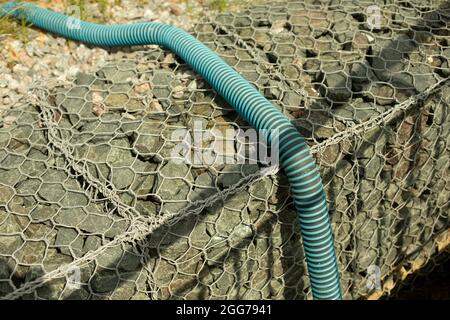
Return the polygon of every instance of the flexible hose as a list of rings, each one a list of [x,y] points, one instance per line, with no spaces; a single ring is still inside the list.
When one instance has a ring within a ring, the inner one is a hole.
[[[248,122],[257,130],[265,130],[268,143],[272,140],[271,134],[275,132],[279,134],[273,141],[279,144],[279,162],[290,182],[291,190],[299,221],[312,292],[315,299],[342,299],[341,290],[330,218],[328,213],[325,194],[320,175],[305,140],[289,120],[272,103],[267,100],[250,84],[211,50],[186,32],[173,26],[154,22],[116,25],[102,25],[82,21],[26,3],[10,2],[0,6],[0,16],[7,15],[23,19],[37,27],[73,40],[98,46],[120,46],[158,44],[174,52],[197,72]],[[73,28],[75,22],[79,25]]]

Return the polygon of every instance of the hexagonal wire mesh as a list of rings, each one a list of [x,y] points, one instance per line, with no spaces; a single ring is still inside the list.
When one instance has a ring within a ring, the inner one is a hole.
[[[261,165],[220,163],[175,163],[171,152],[184,138],[173,134],[180,129],[193,129],[194,123],[201,123],[202,131],[248,128],[247,124],[197,75],[172,53],[151,45],[125,52],[123,61],[111,60],[94,74],[79,74],[72,86],[59,88],[37,87],[28,99],[8,112],[0,124],[0,291],[3,298],[80,299],[97,298],[144,299],[274,299],[311,298],[301,242],[286,180],[281,172],[264,172]],[[388,292],[407,275],[443,252],[448,241],[450,188],[449,184],[450,90],[448,85],[450,53],[449,3],[424,1],[337,1],[307,1],[256,6],[237,13],[223,13],[198,23],[193,33],[251,82],[296,124],[309,142],[320,166],[332,218],[344,296],[348,299],[365,298]],[[216,145],[214,134],[202,142],[198,149],[217,156],[225,151]],[[377,28],[368,24],[368,6],[378,3],[382,20]],[[381,289],[369,284],[374,266],[380,271]],[[231,139],[231,159],[237,146]]]

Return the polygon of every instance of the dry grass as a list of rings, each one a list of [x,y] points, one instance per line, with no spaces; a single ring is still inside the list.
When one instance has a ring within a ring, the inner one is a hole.
[[[366,298],[369,300],[377,300],[384,296],[386,293],[390,294],[395,288],[397,283],[404,281],[409,276],[420,271],[420,270],[426,266],[428,260],[422,257],[415,259],[408,270],[403,267],[401,267],[395,272],[386,279],[383,284],[383,288],[373,293]],[[437,254],[450,254],[450,228],[437,237],[435,241],[437,246]],[[394,278],[396,279],[394,282]]]

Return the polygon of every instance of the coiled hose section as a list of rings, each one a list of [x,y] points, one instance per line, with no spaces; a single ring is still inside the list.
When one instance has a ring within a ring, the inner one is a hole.
[[[272,103],[267,100],[250,84],[212,51],[188,33],[173,26],[154,22],[117,25],[101,25],[82,21],[26,3],[10,2],[0,6],[0,16],[7,15],[23,19],[37,27],[73,40],[98,46],[120,46],[157,44],[169,49],[185,61],[197,72],[248,122],[257,130],[265,130],[268,143],[272,140],[271,133],[278,134],[276,141],[279,145],[279,162],[290,182],[292,195],[299,220],[312,292],[314,299],[338,299],[342,298],[331,224],[327,208],[325,194],[320,175],[305,140],[288,119]],[[75,21],[78,27],[74,29]]]

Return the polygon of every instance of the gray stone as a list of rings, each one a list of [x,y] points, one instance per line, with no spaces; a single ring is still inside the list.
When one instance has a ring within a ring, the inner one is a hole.
[[[383,198],[383,194],[381,190],[375,189],[374,182],[366,179],[363,179],[359,185],[358,200],[361,210],[371,210],[375,207],[379,205]]]
[[[362,100],[358,99],[354,101],[354,105],[349,103],[337,108],[333,112],[337,119],[346,121],[350,122],[359,123],[369,120],[373,116],[378,114],[375,106],[371,103],[362,102]]]
[[[387,85],[374,84],[376,85],[371,85],[369,91],[369,96],[374,99],[375,102],[379,105],[387,105],[391,104],[395,102],[394,91],[394,90],[391,86]]]
[[[101,253],[96,257],[96,261],[100,267],[107,268],[118,268],[119,270],[130,271],[135,271],[139,269],[140,263],[140,256],[133,252],[133,248],[129,245],[125,245],[125,250],[120,246],[109,247]]]
[[[195,186],[197,187],[210,188],[214,188],[214,176],[210,173],[208,172],[204,172],[200,174],[195,178]]]
[[[80,206],[84,206],[88,204],[89,200],[87,195],[82,191],[76,191],[68,189],[66,189],[66,192],[61,202],[60,201],[60,205],[68,207]],[[73,183],[76,180],[72,180]]]
[[[155,97],[159,99],[168,99],[170,96],[171,90],[166,87],[156,87],[154,88],[153,88],[152,92]],[[160,100],[161,105],[166,109],[167,107],[167,101],[163,100]]]
[[[123,93],[126,95],[128,95],[128,91],[130,90],[131,86],[129,83],[123,83],[121,84],[115,84],[108,87],[108,93]]]
[[[0,131],[0,148],[2,148],[2,149],[8,146],[10,142],[11,138],[11,133],[7,131]],[[4,128],[0,128],[0,130],[4,130]]]
[[[225,208],[221,211],[221,213],[218,217],[215,228],[218,234],[218,236],[222,236],[228,238],[228,237],[233,231],[241,222],[242,221],[241,214],[237,211],[232,210]]]
[[[87,213],[81,208],[61,208],[58,212],[54,218],[54,221],[59,224],[65,226],[70,226],[74,227],[79,225],[87,216]]]
[[[42,264],[43,260],[44,260],[45,254],[47,248],[47,244],[43,241],[33,241],[27,240],[22,245],[19,250],[15,251],[13,255],[16,260],[19,264],[29,264],[27,265],[36,264]]]
[[[341,55],[335,52],[325,52],[320,54],[319,58],[321,62],[321,71],[326,74],[332,74],[338,72],[344,72],[348,74],[347,66],[345,64],[345,60],[343,61],[344,56]],[[331,51],[333,47],[329,47],[326,51]]]
[[[79,228],[85,231],[92,233],[100,234],[104,235],[106,231],[108,231],[111,227],[113,223],[113,220],[107,216],[94,214],[88,214],[86,218],[79,224]]]
[[[11,255],[15,253],[22,245],[23,241],[20,235],[2,235],[0,238],[0,252],[4,255]]]
[[[350,73],[352,81],[353,86],[355,86],[355,84],[368,82],[372,78],[373,80],[373,75],[372,77],[373,72],[371,68],[368,64],[364,62],[358,61],[359,62],[352,63],[350,66]]]
[[[52,300],[56,300],[60,299],[66,285],[67,281],[63,278],[56,278],[58,279],[53,279],[46,283],[46,285],[41,287],[37,288],[33,296],[31,294],[24,299],[33,299]],[[34,278],[37,274],[38,275],[42,276],[41,272],[43,271],[36,267],[36,273],[32,274]],[[26,281],[29,282],[32,278]]]
[[[56,216],[57,211],[58,209],[56,206],[52,205],[42,205],[40,204],[34,208],[32,212],[31,210],[30,216],[31,220],[36,222],[39,221],[44,221],[49,220]]]
[[[225,188],[235,184],[239,182],[243,177],[241,173],[240,172],[238,173],[222,173],[219,177],[218,181],[219,185]]]
[[[56,236],[56,231],[52,224],[48,223],[30,223],[27,227],[25,231],[23,232],[24,236],[24,238],[32,240],[44,240],[48,242],[49,243],[54,243]]]
[[[136,203],[136,210],[140,211],[138,212],[145,216],[157,216],[159,213],[159,207],[154,202],[150,201],[137,200]]]
[[[432,69],[429,65],[423,64],[414,64],[413,66],[409,68],[409,72],[413,74],[414,80],[414,85],[415,89],[419,92],[422,92],[434,85],[437,81],[435,77]]]
[[[53,202],[59,202],[63,205],[71,206],[78,205],[85,205],[88,203],[88,199],[84,193],[81,189],[78,182],[74,179],[68,177],[66,173],[51,169],[53,170],[48,170],[41,176],[43,182],[38,191],[39,196],[48,201]]]
[[[7,235],[17,234],[23,233],[29,223],[29,219],[25,216],[21,216],[19,213],[14,211],[14,208],[11,208],[11,210],[5,210],[4,208],[0,208],[0,233]],[[18,205],[23,205],[23,203],[22,203]]]
[[[130,300],[133,296],[136,291],[136,285],[133,283],[128,282],[124,282],[112,292],[110,296],[112,300]]]
[[[0,185],[0,204],[4,204],[3,205],[7,204],[14,194],[15,193],[13,188],[6,186]]]
[[[26,221],[27,224],[29,220],[29,218],[28,217],[32,209],[36,203],[34,197],[30,196],[24,196],[14,195],[12,199],[9,202],[7,206],[7,210],[17,215],[15,218],[18,221]]]
[[[65,289],[61,298],[61,299],[66,300],[87,300],[89,299],[91,295],[89,291],[84,288],[79,288],[81,289]]]
[[[403,34],[394,39],[379,43],[378,45],[373,47],[374,53],[372,64],[374,71],[380,80],[389,81],[389,78],[399,72],[406,70],[406,65],[403,59],[416,48],[416,43],[405,34]]]
[[[16,186],[16,190],[19,195],[35,195],[40,188],[42,183],[40,179],[28,179],[26,180],[21,182]]]
[[[272,37],[271,36],[268,28],[263,28],[255,30],[254,36],[254,40],[257,46],[264,48],[264,47],[269,48],[271,44],[270,41]]]
[[[190,168],[183,163],[178,164],[172,161],[169,161],[160,169],[158,178],[159,182],[158,185],[157,194],[164,200],[184,200],[186,199],[190,189],[190,184],[194,181],[189,169]]]
[[[87,236],[82,249],[83,255],[90,251],[94,251],[98,249],[102,244],[102,240],[101,237],[91,235],[93,236]]]
[[[180,211],[181,210],[187,209],[189,208],[191,204],[187,200],[183,201],[173,201],[169,199],[167,200],[163,199],[164,202],[161,205],[160,213],[164,215],[165,214],[173,214]]]
[[[111,181],[115,188],[121,190],[123,190],[127,188],[132,184],[135,179],[135,175],[134,171],[130,168],[117,167],[113,167],[112,170]]]
[[[118,192],[118,195],[122,203],[132,206],[135,203],[136,197],[131,191],[127,190],[122,190]]]
[[[351,163],[346,160],[340,160],[336,165],[336,169],[329,171],[324,177],[324,181],[331,181],[331,186],[326,189],[333,193],[330,198],[333,199],[339,194],[346,195],[351,193],[355,191],[353,167]],[[331,180],[329,176],[329,175],[331,174]]]
[[[296,51],[296,47],[292,44],[286,43],[280,43],[276,45],[275,52],[280,58],[281,62],[286,62],[288,63],[292,61],[292,59],[287,59],[283,56],[292,57],[293,57]],[[291,39],[287,39],[287,41],[291,40],[292,41],[296,38],[292,37]]]
[[[277,100],[281,98],[283,92],[280,87],[280,83],[272,80],[268,80],[270,81],[266,84],[266,88],[264,90],[264,94],[266,98],[271,99],[275,99]]]
[[[75,155],[78,159],[87,161],[97,163],[105,162],[111,149],[111,146],[106,144],[100,144],[96,145],[86,144],[88,145],[83,145],[75,148]]]
[[[209,103],[201,103],[197,104],[197,103],[193,105],[192,106],[190,111],[194,114],[206,117],[212,117],[213,113],[214,113],[214,116],[217,116],[222,114],[216,114],[221,112],[215,112],[216,110],[213,106]],[[218,109],[217,110],[218,111],[221,109]]]
[[[108,94],[104,101],[105,105],[109,108],[114,109],[126,109],[126,106],[130,99],[128,95],[125,93],[111,93],[109,94]]]
[[[127,103],[125,107],[125,110],[130,113],[139,112],[146,110],[146,105],[145,105],[143,100],[132,97],[131,97],[129,101]]]
[[[321,94],[329,99],[333,102],[339,103],[343,103],[347,101],[351,98],[352,94],[351,87],[352,89],[352,79],[343,72],[325,74],[324,78],[324,82],[325,86],[321,86],[320,89]]]
[[[19,170],[17,169],[4,170],[0,169],[0,181],[2,181],[2,183],[12,187],[12,186],[16,185],[19,181],[24,179]]]
[[[114,290],[119,284],[120,280],[118,275],[116,271],[103,269],[99,268],[94,275],[92,279],[89,284],[94,292],[99,293],[108,293]]]
[[[359,31],[357,22],[349,15],[346,13],[337,11],[332,13],[332,19],[336,22],[332,26],[332,31],[334,36],[339,42],[343,43],[347,42],[351,42]]]
[[[164,128],[160,121],[145,120],[139,127],[133,135],[134,144],[133,147],[135,151],[142,155],[152,155],[158,152],[163,145],[165,140],[161,139],[161,134]]]
[[[387,201],[394,201],[399,202],[401,199],[401,189],[394,183],[390,183],[385,191],[384,196]]]
[[[0,279],[5,279],[9,278],[12,272],[10,265],[8,263],[8,259],[5,257],[0,257]],[[1,286],[0,288],[0,292],[2,292]]]
[[[267,199],[270,194],[272,190],[272,186],[273,184],[271,179],[269,178],[265,178],[251,185],[249,189],[249,193],[254,197],[256,197],[262,199]]]
[[[79,86],[72,88],[63,95],[58,96],[61,97],[57,101],[57,105],[63,107],[69,113],[73,115],[76,114],[82,117],[91,117],[95,115],[92,112],[92,103],[91,99],[88,99],[89,89],[83,86]]]
[[[38,193],[41,198],[50,202],[58,203],[62,200],[66,193],[65,189],[61,183],[48,183],[44,182],[40,187]]]
[[[321,61],[319,59],[315,58],[308,58],[303,67],[304,71],[308,74],[314,79],[312,80],[318,80],[318,78],[320,74]]]
[[[357,249],[357,260],[356,267],[358,271],[367,271],[368,267],[376,262],[377,256],[378,256],[377,251],[373,248],[367,248],[367,247],[360,244],[358,244]]]
[[[359,190],[362,194],[369,193],[375,188],[374,183],[373,181],[366,180],[362,180],[360,185],[359,188]]]
[[[241,190],[243,191],[238,192],[233,195],[228,197],[225,202],[225,207],[236,210],[242,210],[246,207],[248,202],[250,198],[250,194],[245,190]]]
[[[407,89],[414,89],[419,92],[422,92],[431,86],[436,83],[436,79],[433,75],[433,71],[431,66],[423,62],[420,54],[416,53],[416,43],[405,35],[400,35],[394,40],[385,44],[385,48],[375,50],[372,64],[375,73],[380,80],[389,82],[398,88]],[[407,64],[406,59],[409,56],[411,62]]]
[[[172,80],[172,72],[164,70],[155,70],[153,75],[152,82],[153,84],[158,86],[159,87],[169,86]]]
[[[2,168],[5,169],[9,169],[18,168],[26,159],[25,157],[21,155],[17,155],[6,152],[7,155],[5,156],[1,162]]]
[[[70,256],[64,254],[58,253],[56,249],[52,248],[48,248],[47,253],[45,256],[43,263],[43,268],[45,272],[50,272],[62,266],[71,262],[73,258]]]
[[[60,227],[57,232],[55,243],[55,246],[59,247],[61,253],[68,255],[77,257],[81,256],[84,240],[75,229],[70,228]]]
[[[346,126],[340,121],[334,117],[331,117],[329,113],[319,110],[315,110],[311,109],[308,113],[307,117],[302,117],[292,120],[292,122],[301,133],[306,136],[311,136],[312,133],[316,139],[320,139],[327,138],[334,135],[336,133],[345,130]]]
[[[205,172],[196,177],[193,190],[190,194],[190,200],[192,201],[203,200],[208,197],[211,196],[217,192],[217,190],[214,184],[214,182],[213,178],[209,173]]]
[[[92,175],[102,181],[108,179],[111,173],[111,166],[118,167],[131,165],[134,159],[132,158],[130,150],[127,150],[127,146],[123,144],[122,148],[111,145],[117,143],[114,139],[111,143],[106,144],[91,145],[87,144],[76,148],[75,153],[76,157],[87,162],[87,166]]]
[[[130,61],[122,61],[113,63],[107,65],[98,71],[97,75],[103,79],[107,80],[113,83],[125,83],[129,82],[136,77],[136,62]]]
[[[169,246],[167,246],[163,248],[161,248],[161,256],[164,260],[173,261],[177,260],[181,260],[183,256],[187,255],[186,254],[189,250],[189,246],[186,240],[177,240]],[[162,276],[162,277],[166,277],[169,275],[164,275],[166,276]]]
[[[443,63],[441,65],[442,74],[447,77],[450,76],[450,48],[447,48],[447,49],[443,51],[444,59]]]
[[[244,224],[239,224],[239,225],[235,227],[229,236],[228,239],[230,241],[230,245],[234,247],[238,247],[242,246],[242,241],[245,239],[249,239],[253,237],[254,235],[254,231],[252,227],[248,225]]]
[[[82,135],[86,132],[91,132],[96,134],[93,138],[91,134],[88,135],[89,141],[94,142],[100,141],[102,142],[111,140],[111,137],[116,136],[120,131],[121,126],[127,123],[127,119],[129,122],[133,121],[115,113],[110,113],[108,112],[101,115],[100,121],[97,119],[86,121],[81,129],[80,135]]]
[[[92,84],[96,79],[96,77],[95,76],[91,74],[87,74],[82,72],[77,73],[75,83],[75,84],[80,85],[84,85],[88,86]]]
[[[104,234],[105,237],[112,238],[116,237],[118,235],[122,234],[129,229],[130,223],[130,221],[126,219],[118,219],[114,218],[111,226]]]
[[[300,77],[301,79],[301,70],[299,66],[294,64],[290,64],[286,65],[283,65],[281,68],[281,73],[285,76],[286,80],[292,80],[294,81],[299,79]]]
[[[47,168],[45,162],[41,161],[26,160],[20,167],[21,172],[26,172],[28,176],[33,177],[39,177],[46,169]]]
[[[131,188],[135,192],[138,197],[145,197],[152,193],[155,183],[157,175],[156,171],[157,165],[152,163],[148,163],[137,160],[133,165],[133,168],[135,173],[135,177],[133,182]]]
[[[119,269],[122,270],[129,272],[135,272],[140,270],[141,266],[141,257],[138,253],[133,250],[131,246],[126,246],[126,250],[119,263],[118,266]]]
[[[246,176],[256,172],[260,168],[256,165],[244,165],[226,164],[223,168],[219,177],[217,181],[219,186],[226,188],[237,183]]]
[[[142,155],[152,155],[158,152],[162,146],[164,142],[161,139],[159,135],[144,134],[140,134],[136,139],[136,141],[134,147],[137,152]]]
[[[327,16],[326,12],[316,11],[307,11],[303,8],[302,12],[300,11],[292,11],[289,22],[293,26],[292,30],[295,34],[302,35],[308,34],[314,37],[318,37],[330,29],[331,21]]]
[[[288,91],[284,93],[283,100],[282,100],[285,105],[287,106],[296,107],[300,106],[303,100],[303,97],[297,93],[296,92],[292,92]]]
[[[211,236],[208,234],[207,223],[204,222],[199,219],[196,223],[192,233],[191,231],[189,240],[191,245],[196,247],[199,248],[203,248],[209,244],[211,240]]]
[[[369,179],[377,179],[381,170],[382,169],[384,164],[384,160],[380,157],[379,156],[375,156],[369,159],[360,159],[359,162],[364,171],[364,176]]]

